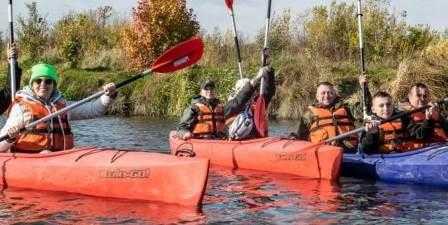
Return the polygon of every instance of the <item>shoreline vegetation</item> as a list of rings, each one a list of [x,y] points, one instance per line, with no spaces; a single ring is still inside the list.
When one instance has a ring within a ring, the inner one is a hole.
[[[114,11],[109,5],[93,10],[69,13],[51,25],[38,11],[39,5],[34,2],[26,5],[28,14],[16,18],[16,40],[20,48],[19,62],[24,71],[22,86],[28,83],[29,69],[34,63],[43,62],[55,64],[61,74],[60,89],[69,100],[81,99],[97,91],[104,83],[121,81],[150,65],[153,59],[170,46],[195,34],[202,36],[205,44],[205,53],[199,64],[189,69],[166,75],[152,75],[121,90],[118,98],[108,114],[162,118],[174,118],[179,117],[194,95],[198,93],[200,81],[210,77],[217,81],[219,98],[224,100],[238,78],[237,65],[231,30],[221,32],[217,29],[206,32],[201,29],[193,10],[187,8],[185,0],[151,0],[151,4],[144,0],[139,0],[130,19],[116,18]],[[270,36],[270,46],[277,79],[277,92],[270,106],[269,112],[272,117],[280,119],[296,119],[307,106],[314,101],[316,83],[327,80],[336,84],[341,94],[349,104],[355,104],[359,98],[358,93],[359,55],[355,5],[334,2],[327,6],[318,5],[299,15],[293,14],[288,10],[279,13],[272,20]],[[416,82],[426,83],[432,91],[434,99],[445,98],[448,92],[448,30],[436,31],[427,26],[406,24],[406,13],[398,14],[392,11],[389,0],[366,0],[363,11],[365,52],[369,85],[372,91],[385,90],[391,93],[396,101],[404,98],[410,85]],[[241,42],[244,71],[250,78],[256,73],[260,65],[264,31],[261,27],[258,35],[252,40],[243,37]],[[7,32],[0,34],[0,74],[6,74],[7,66],[6,54]],[[5,86],[6,76],[1,75],[0,85]]]

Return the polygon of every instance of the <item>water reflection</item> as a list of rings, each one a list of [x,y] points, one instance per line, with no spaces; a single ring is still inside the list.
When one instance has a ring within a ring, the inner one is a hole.
[[[294,176],[246,170],[233,171],[226,168],[215,167],[211,169],[202,211],[166,204],[115,199],[98,198],[73,194],[11,189],[6,189],[0,199],[0,224],[8,224],[22,222],[37,224],[321,224],[442,224],[448,224],[448,190],[431,187],[393,184],[344,177],[336,184],[318,180],[301,179]],[[78,146],[90,146],[144,149],[161,152],[168,152],[168,133],[176,126],[176,121],[151,121],[138,118],[124,118],[107,117],[99,119],[75,122],[73,126]],[[292,123],[288,122],[270,123],[273,135],[285,134]]]
[[[237,223],[244,220],[250,222],[247,224],[256,223],[262,221],[266,223],[287,223],[301,221],[306,221],[314,224],[324,222],[323,224],[334,222],[334,219],[321,221],[313,216],[317,212],[335,212],[338,208],[338,204],[339,188],[338,184],[323,180],[309,179],[300,179],[295,176],[255,171],[247,170],[231,170],[221,167],[213,167],[211,171],[210,184],[207,190],[207,195],[205,199],[204,212],[207,216],[208,221],[212,223],[225,220],[225,221]]]
[[[204,220],[204,216],[197,208],[189,208],[176,205],[130,200],[101,198],[65,193],[9,188],[3,192],[0,201],[1,205],[0,212],[0,224],[19,223],[32,223],[44,222],[58,224],[73,224],[77,223],[88,224],[108,223],[125,224],[145,223],[158,224],[164,224],[184,222],[200,222]]]

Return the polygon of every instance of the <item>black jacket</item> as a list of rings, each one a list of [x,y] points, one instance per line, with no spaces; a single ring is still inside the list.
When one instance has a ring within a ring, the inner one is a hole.
[[[0,91],[0,114],[2,114],[7,110],[11,103],[10,81],[10,67],[8,63],[7,81],[6,86],[2,89]],[[16,62],[15,66],[16,78],[16,90],[19,90],[20,86],[22,71],[17,62]]]
[[[401,141],[405,141],[411,139],[424,140],[431,137],[432,132],[434,126],[430,120],[426,120],[422,123],[416,123],[412,122],[412,121],[408,115],[407,115],[400,118],[404,132],[404,139]],[[362,133],[360,147],[363,152],[370,154],[374,154],[379,153],[378,147],[382,145],[381,141],[380,132],[370,133]],[[401,113],[397,110],[392,116],[397,115],[395,114]],[[373,119],[381,119],[373,115]]]

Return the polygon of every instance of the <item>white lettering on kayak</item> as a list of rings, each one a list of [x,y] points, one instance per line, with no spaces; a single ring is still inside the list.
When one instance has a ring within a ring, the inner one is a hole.
[[[277,160],[297,161],[305,161],[306,159],[306,154],[302,153],[291,153],[283,152],[275,155]]]
[[[105,178],[149,178],[150,176],[150,169],[148,168],[146,169],[131,169],[127,170],[121,169],[101,170],[100,173],[100,177]]]

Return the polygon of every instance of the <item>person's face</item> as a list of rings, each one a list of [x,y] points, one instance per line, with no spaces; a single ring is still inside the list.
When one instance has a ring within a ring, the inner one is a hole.
[[[200,90],[202,91],[201,92],[201,93],[199,94],[207,99],[215,99],[216,95],[215,97],[215,88],[213,87],[207,86]]]
[[[382,119],[387,119],[391,117],[393,112],[393,103],[391,99],[387,97],[376,97],[373,99],[372,106],[372,112]]]
[[[32,85],[32,89],[35,94],[40,98],[45,99],[49,99],[54,89],[54,81],[52,80],[41,77],[33,81]]]
[[[421,88],[413,87],[408,95],[409,102],[414,108],[418,108],[426,106],[429,102],[430,100],[429,93],[428,89],[424,88]]]
[[[319,104],[326,106],[328,106],[334,103],[334,101],[336,98],[336,93],[333,87],[325,85],[321,85],[317,88],[316,97],[316,98]]]

